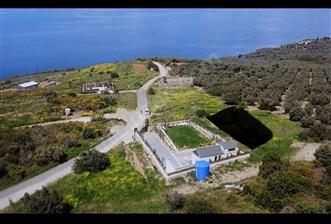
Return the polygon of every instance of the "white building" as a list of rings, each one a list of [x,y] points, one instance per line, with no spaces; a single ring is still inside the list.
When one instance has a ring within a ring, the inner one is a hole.
[[[192,162],[195,163],[197,159],[198,160],[204,160],[212,162],[214,162],[218,160],[227,158],[229,157],[238,155],[239,151],[239,150],[235,143],[231,141],[220,141],[215,145],[204,147],[198,148],[192,152]]]
[[[113,86],[109,87],[107,85],[94,83],[86,83],[84,84],[83,85],[83,92],[95,92],[99,94],[104,93],[102,92],[114,93],[114,88]]]
[[[30,89],[34,88],[38,86],[38,83],[34,81],[28,81],[30,82],[26,82],[18,85],[17,88],[20,89]]]

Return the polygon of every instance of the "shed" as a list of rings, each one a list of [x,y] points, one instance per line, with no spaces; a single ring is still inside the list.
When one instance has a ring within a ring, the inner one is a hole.
[[[17,88],[22,89],[28,89],[33,88],[38,86],[38,83],[34,81],[30,81],[28,82],[22,83],[17,86]]]

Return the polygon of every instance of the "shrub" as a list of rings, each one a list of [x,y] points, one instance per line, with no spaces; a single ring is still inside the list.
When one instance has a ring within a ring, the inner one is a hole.
[[[117,104],[117,101],[115,97],[111,96],[107,96],[103,98],[103,99],[106,104],[107,105],[111,105],[112,106]]]
[[[74,92],[68,92],[67,95],[73,97],[75,97],[77,94]]]
[[[76,147],[82,146],[81,145],[81,143],[76,139],[67,139],[64,141],[64,145],[69,148]]]
[[[150,95],[155,95],[155,91],[151,86],[148,90],[147,94]]]
[[[328,105],[323,107],[317,106],[316,109],[316,115],[317,119],[319,119],[322,123],[326,124],[331,125],[331,104]]]
[[[311,127],[314,123],[314,119],[311,117],[306,117],[308,116],[304,117],[303,117],[301,121],[301,127],[307,128]]]
[[[170,193],[166,194],[165,200],[168,208],[170,212],[173,212],[184,207],[186,200],[186,199],[183,195],[176,192],[172,193]]]
[[[205,213],[209,214],[212,213],[217,213],[217,209],[216,208],[211,202],[212,201],[202,195],[194,195],[190,197],[189,197],[186,202],[184,208],[184,210],[188,213],[194,214]]]
[[[64,202],[62,197],[58,195],[59,194],[55,191],[49,190],[48,189],[43,187],[43,189],[41,190],[36,191],[35,194],[31,195],[31,196],[27,193],[26,192],[22,200],[22,201],[28,213],[55,213],[59,214],[64,213],[68,213],[71,211],[72,207],[71,205]]]
[[[278,198],[283,199],[291,196],[301,191],[303,191],[311,187],[311,182],[308,178],[298,174],[292,171],[278,171],[268,178],[267,185],[267,190],[274,196]]]
[[[323,189],[321,193],[322,198],[329,201],[331,200],[331,183],[330,183],[326,185]]]
[[[242,101],[241,94],[240,90],[233,88],[234,89],[230,89],[224,93],[223,92],[223,96],[222,94],[224,100],[226,104],[232,105],[236,105],[240,103]]]
[[[277,211],[278,210],[282,209],[288,202],[288,199],[286,198],[278,198],[276,195],[276,197],[271,193],[267,191],[264,190],[260,192],[256,194],[256,195],[254,198],[254,203],[259,206],[265,208],[269,208]]]
[[[6,167],[2,164],[0,162],[0,178],[1,178],[7,174],[8,173]]]
[[[303,214],[313,214],[324,213],[324,209],[318,206],[310,205],[312,204],[303,203],[302,204],[298,204],[295,206],[295,210],[294,213]]]
[[[141,87],[142,86],[142,82],[141,81],[137,81],[133,84],[136,86]]]
[[[259,168],[259,175],[263,177],[263,178],[267,178],[274,174],[274,173],[278,171],[285,170],[285,166],[279,156],[275,153],[270,153],[263,157],[262,162],[262,163]]]
[[[53,162],[57,163],[61,163],[67,160],[67,154],[66,154],[64,149],[60,146],[53,145],[49,145],[49,146],[41,148],[38,150],[38,154],[41,156],[40,160],[38,160],[39,165],[41,165]]]
[[[147,65],[147,69],[151,70],[149,69],[153,68],[154,71],[159,71],[159,69],[157,65],[156,65],[151,61],[149,61]]]
[[[324,207],[326,212],[330,214],[331,212],[331,202],[329,202],[324,206],[326,207]]]
[[[199,117],[207,117],[209,115],[207,111],[206,113],[206,111],[202,109],[203,110],[198,110],[196,111],[196,115]]]
[[[74,172],[79,174],[85,172],[85,171],[92,172],[97,172],[105,169],[110,166],[110,162],[108,157],[107,154],[102,153],[95,150],[90,150],[92,151],[85,152],[80,155],[78,159],[76,159],[73,169],[74,169]]]
[[[46,100],[47,103],[52,104],[57,104],[57,102],[58,94],[56,92],[52,91],[47,91],[49,92],[45,92],[43,95]]]
[[[329,165],[325,168],[326,174],[329,176],[327,177],[331,177],[331,165]]]
[[[118,73],[114,72],[111,72],[110,75],[111,78],[118,78],[119,77]]]
[[[322,124],[319,124],[316,123],[309,128],[304,130],[300,133],[299,134],[299,139],[302,140],[306,140],[310,138],[318,142],[325,140],[331,140],[331,126],[320,123]]]
[[[291,110],[290,111],[289,113],[290,117],[289,119],[293,121],[300,121],[305,115],[305,113],[303,109],[298,107],[295,108]]]
[[[331,164],[331,144],[329,143],[321,146],[316,150],[315,155],[316,160],[323,166],[330,166]]]
[[[95,129],[91,127],[84,127],[82,130],[82,137],[85,139],[92,139],[96,138],[98,134],[97,133]]]

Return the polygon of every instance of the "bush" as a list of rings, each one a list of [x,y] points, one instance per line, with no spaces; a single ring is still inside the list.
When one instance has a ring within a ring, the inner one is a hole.
[[[307,128],[311,127],[314,123],[314,119],[311,117],[304,117],[301,121],[301,127]]]
[[[222,97],[223,95],[223,100],[224,100],[226,104],[232,105],[236,105],[240,103],[242,101],[241,94],[240,90],[233,88],[231,89],[230,89],[224,93],[223,93]]]
[[[326,140],[331,140],[331,126],[320,123],[322,124],[319,124],[316,123],[307,129],[305,129],[300,133],[299,134],[299,139],[302,140],[306,140],[310,138],[311,139],[318,142]]]
[[[77,94],[74,92],[68,92],[67,95],[73,97],[75,97]]]
[[[82,130],[82,137],[85,139],[93,139],[97,137],[98,135],[97,131],[94,128],[90,127],[84,127]]]
[[[190,197],[189,197],[185,204],[184,209],[187,213],[194,214],[205,213],[209,214],[213,213],[217,213],[217,211],[216,207],[212,204],[211,205],[211,200],[210,200],[202,195],[194,195]]]
[[[310,205],[312,204],[303,203],[302,204],[298,204],[295,206],[295,210],[294,213],[303,214],[315,214],[324,213],[324,209],[318,206]]]
[[[149,69],[153,68],[154,71],[159,71],[159,69],[157,65],[156,65],[151,61],[149,61],[147,65],[147,69],[151,70]]]
[[[322,123],[326,124],[331,125],[331,104],[328,105],[323,107],[317,106],[316,109],[316,115],[317,119],[319,119]]]
[[[311,182],[308,178],[298,174],[292,171],[277,171],[274,175],[270,176],[267,182],[267,190],[274,196],[278,198],[283,199],[291,196],[301,191],[307,190],[311,186]]]
[[[269,208],[277,211],[281,209],[288,203],[288,199],[287,198],[283,199],[277,198],[277,196],[275,197],[274,195],[267,191],[264,190],[258,193],[257,193],[254,199],[254,203],[259,206],[265,208]]]
[[[67,139],[64,141],[64,145],[69,148],[76,147],[82,146],[81,145],[81,143],[76,139]]]
[[[322,198],[326,200],[331,201],[331,183],[330,183],[326,185],[323,189],[321,193]]]
[[[289,113],[290,117],[289,119],[293,121],[300,121],[305,115],[305,113],[303,109],[299,107],[297,107],[291,110],[290,111]]]
[[[331,178],[331,165],[330,165],[325,168],[326,174],[329,175],[327,176]]]
[[[108,105],[109,107],[109,105],[113,106],[117,104],[117,101],[115,97],[111,96],[107,96],[103,98],[103,99],[107,106]]]
[[[173,212],[184,207],[186,200],[186,199],[183,195],[176,192],[172,193],[170,193],[166,194],[165,200],[168,208],[170,212]]]
[[[66,154],[64,149],[60,146],[52,145],[48,145],[50,146],[44,147],[38,150],[38,154],[41,158],[38,161],[39,165],[41,165],[53,162],[57,163],[61,163],[67,160],[67,154]]]
[[[199,117],[207,117],[209,115],[207,111],[206,113],[206,111],[202,109],[203,110],[198,110],[196,111],[196,115]]]
[[[52,104],[58,104],[57,100],[58,96],[58,94],[56,92],[52,91],[48,91],[44,93],[43,96],[46,100],[47,103]]]
[[[323,166],[330,166],[331,164],[331,144],[329,143],[321,146],[316,150],[315,155],[316,160]]]
[[[92,151],[85,152],[80,155],[78,159],[76,159],[73,169],[74,169],[74,172],[79,174],[85,172],[85,171],[92,172],[97,172],[105,169],[110,166],[110,162],[108,157],[107,154],[102,153],[95,150],[90,150]]]
[[[118,78],[119,77],[118,73],[114,72],[111,72],[110,75],[111,78]]]
[[[43,189],[41,190],[36,191],[35,194],[31,195],[31,196],[27,193],[26,192],[22,200],[22,201],[28,213],[36,213],[34,214],[41,213],[55,213],[59,214],[64,213],[68,213],[71,211],[72,207],[71,205],[64,202],[62,197],[58,195],[59,194],[55,191],[48,190],[48,189],[43,187]]]
[[[259,175],[263,177],[263,178],[267,178],[274,174],[274,173],[278,171],[285,170],[285,166],[279,156],[275,153],[270,153],[263,157],[262,162],[262,163],[259,168]]]
[[[7,174],[8,173],[6,167],[2,164],[0,162],[0,178],[1,178]]]
[[[155,90],[151,87],[150,87],[147,92],[148,95],[155,95]]]

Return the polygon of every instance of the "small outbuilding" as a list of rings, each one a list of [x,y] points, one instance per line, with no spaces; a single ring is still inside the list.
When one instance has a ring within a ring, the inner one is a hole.
[[[22,83],[17,86],[17,89],[29,89],[36,88],[38,85],[38,83],[34,81],[30,81],[28,82]]]
[[[198,160],[204,160],[214,162],[218,160],[224,159],[229,157],[238,155],[238,148],[234,142],[230,141],[220,141],[215,145],[198,148],[193,151],[192,161],[194,162]]]

